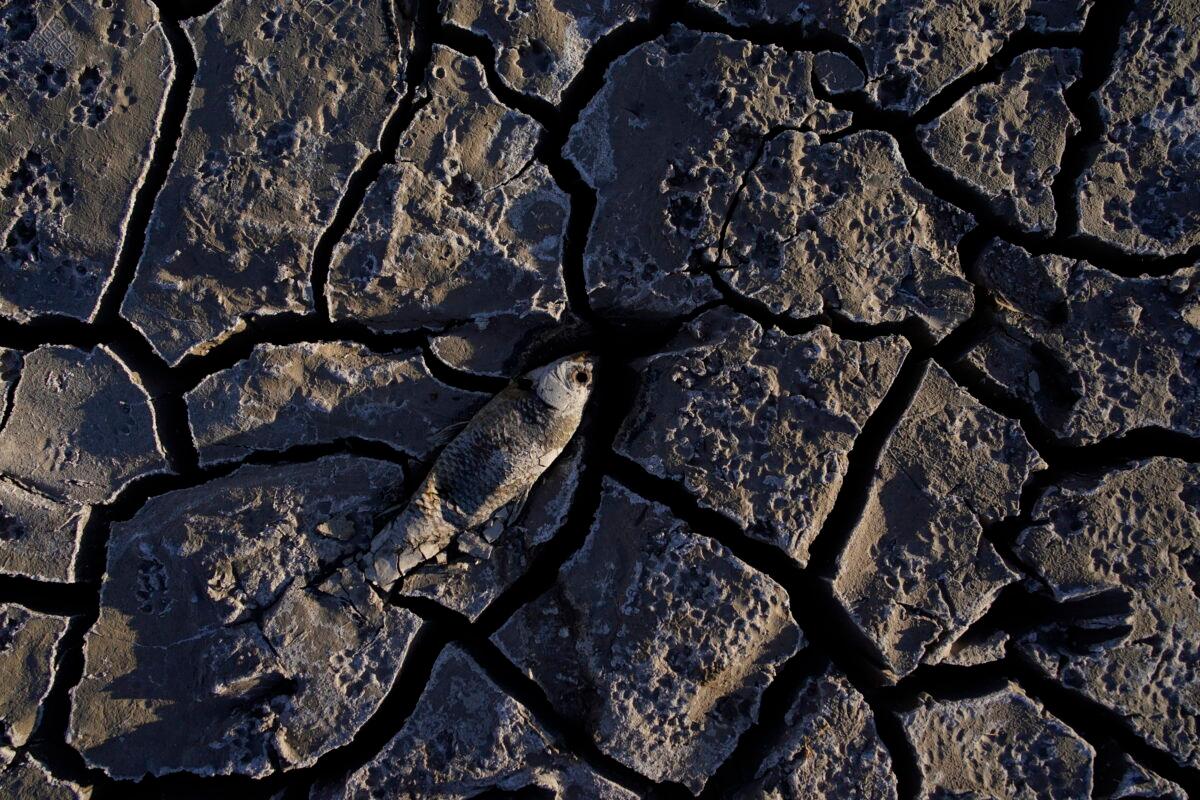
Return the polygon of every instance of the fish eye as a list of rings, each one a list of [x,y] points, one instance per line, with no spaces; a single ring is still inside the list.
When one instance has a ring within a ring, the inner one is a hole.
[[[589,381],[589,376],[585,370],[577,370],[574,374],[574,379],[578,385],[586,385]]]

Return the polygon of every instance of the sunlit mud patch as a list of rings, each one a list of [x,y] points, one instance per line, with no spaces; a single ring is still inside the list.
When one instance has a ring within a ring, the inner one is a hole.
[[[380,494],[403,479],[400,467],[371,459],[335,456],[301,464],[244,467],[226,477],[152,499],[133,519],[114,526],[99,619],[87,636],[85,673],[75,693],[69,738],[90,763],[121,779],[186,770],[203,775],[239,773],[254,776],[311,763],[324,752],[350,741],[390,688],[419,622],[407,611],[386,607],[353,569],[339,566],[370,539],[372,508],[378,508]]]

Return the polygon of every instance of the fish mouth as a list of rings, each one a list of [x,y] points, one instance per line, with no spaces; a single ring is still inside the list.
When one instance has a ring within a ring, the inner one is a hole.
[[[581,386],[590,387],[597,359],[589,352],[583,351],[563,358],[562,361],[571,365],[570,374],[572,379]]]

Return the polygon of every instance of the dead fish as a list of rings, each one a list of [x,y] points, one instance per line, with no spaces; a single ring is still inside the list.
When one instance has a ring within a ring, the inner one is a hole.
[[[366,563],[367,578],[386,591],[418,565],[441,554],[457,536],[482,526],[507,504],[521,503],[536,481],[563,451],[579,424],[592,389],[594,361],[590,354],[580,353],[556,360],[516,379],[489,401],[444,449],[404,510],[374,538]]]

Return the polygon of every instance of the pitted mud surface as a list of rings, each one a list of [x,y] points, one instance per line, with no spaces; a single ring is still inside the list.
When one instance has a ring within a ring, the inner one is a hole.
[[[40,0],[0,8],[0,631],[0,798],[777,798],[1180,798],[1200,795],[1200,9],[1194,0],[612,1]],[[576,436],[522,501],[420,565],[386,594],[367,580],[360,556],[406,503],[447,440],[513,377],[581,349],[598,357],[594,392]]]

